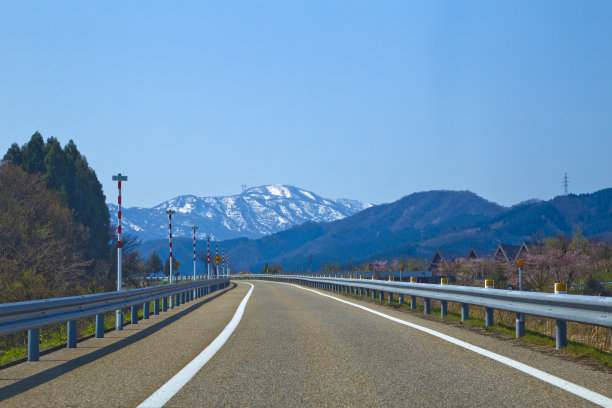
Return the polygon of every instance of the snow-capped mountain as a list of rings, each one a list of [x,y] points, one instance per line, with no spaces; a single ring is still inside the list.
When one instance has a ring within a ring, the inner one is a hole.
[[[168,223],[167,208],[177,211],[173,218],[173,236],[188,237],[192,234],[191,226],[196,224],[199,228],[196,235],[200,239],[210,236],[217,241],[241,237],[257,238],[284,230],[290,227],[307,221],[328,222],[344,218],[371,206],[370,204],[348,199],[326,199],[306,190],[291,186],[279,185],[268,185],[246,189],[242,194],[223,197],[199,197],[191,195],[180,196],[164,202],[152,208],[131,207],[122,209],[122,221],[123,231],[131,233],[143,241],[168,237]],[[111,215],[111,223],[117,225],[117,204],[107,204]]]

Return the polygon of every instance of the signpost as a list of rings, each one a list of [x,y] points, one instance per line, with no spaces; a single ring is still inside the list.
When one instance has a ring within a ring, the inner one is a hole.
[[[122,217],[121,210],[121,181],[127,181],[128,177],[119,173],[117,175],[113,175],[112,180],[118,182],[118,220],[117,235],[118,239],[117,248],[117,254],[118,258],[117,267],[117,290],[119,293],[122,289],[122,243],[121,236],[122,230],[121,221]],[[122,323],[123,318],[122,316],[122,312],[119,308],[116,312],[116,330],[122,330]]]

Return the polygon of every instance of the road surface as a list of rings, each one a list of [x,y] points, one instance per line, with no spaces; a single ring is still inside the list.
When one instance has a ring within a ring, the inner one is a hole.
[[[166,407],[235,406],[538,406],[562,407],[595,406],[591,402],[508,366],[423,332],[293,285],[264,281],[249,281],[255,286],[241,320],[225,344],[167,403]],[[137,407],[191,361],[223,331],[251,286],[240,280],[232,283],[228,289],[125,328],[124,332],[109,332],[104,339],[92,339],[79,343],[78,349],[66,349],[43,356],[39,363],[25,363],[0,371],[0,407],[48,406]],[[612,398],[612,374],[574,362],[523,348],[519,344],[472,332],[459,327],[421,318],[412,312],[328,292],[322,292],[412,323],[418,324],[510,358]]]

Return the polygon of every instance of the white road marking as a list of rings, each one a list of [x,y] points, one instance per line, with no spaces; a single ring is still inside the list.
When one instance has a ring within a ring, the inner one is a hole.
[[[224,344],[236,328],[242,317],[248,300],[253,292],[254,287],[251,283],[247,283],[251,288],[238,307],[232,319],[220,334],[216,337],[214,341],[209,345],[195,358],[160,388],[137,407],[139,408],[159,408],[166,404],[216,353]]]
[[[532,376],[557,387],[603,407],[612,408],[612,399],[583,387],[512,359],[452,337],[428,328],[399,319],[394,317],[354,303],[311,289],[297,285],[289,284],[303,290],[309,291],[352,306],[395,322],[429,334],[476,353],[494,360]]]

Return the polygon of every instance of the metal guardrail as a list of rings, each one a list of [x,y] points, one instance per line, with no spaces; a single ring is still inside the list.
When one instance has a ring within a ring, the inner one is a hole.
[[[68,335],[67,344],[69,348],[76,347],[76,320],[89,317],[96,316],[96,337],[104,337],[104,313],[120,309],[131,307],[132,324],[137,322],[139,305],[143,305],[143,318],[149,319],[150,302],[153,302],[154,309],[153,314],[159,314],[159,300],[162,300],[162,311],[206,295],[229,285],[229,278],[223,278],[168,285],[164,285],[118,292],[111,292],[69,297],[0,304],[0,336],[28,330],[28,361],[37,361],[39,356],[39,328],[45,326],[59,323],[68,322]]]
[[[424,298],[425,313],[430,313],[430,299],[440,300],[442,308],[441,313],[443,317],[446,313],[448,301],[462,304],[462,321],[469,319],[469,305],[473,305],[485,307],[486,315],[485,324],[490,327],[493,323],[493,309],[502,310],[517,313],[516,336],[521,337],[525,334],[524,321],[525,314],[555,319],[557,323],[557,349],[567,346],[566,322],[570,321],[612,328],[612,297],[543,293],[439,284],[413,283],[376,280],[286,275],[235,275],[234,278],[242,278],[287,281],[339,292],[364,295],[375,299],[377,294],[380,301],[384,301],[384,293],[388,293],[388,299],[391,304],[394,300],[394,294],[398,295],[400,304],[402,304],[406,295],[411,297],[411,307],[416,309],[416,297]]]

